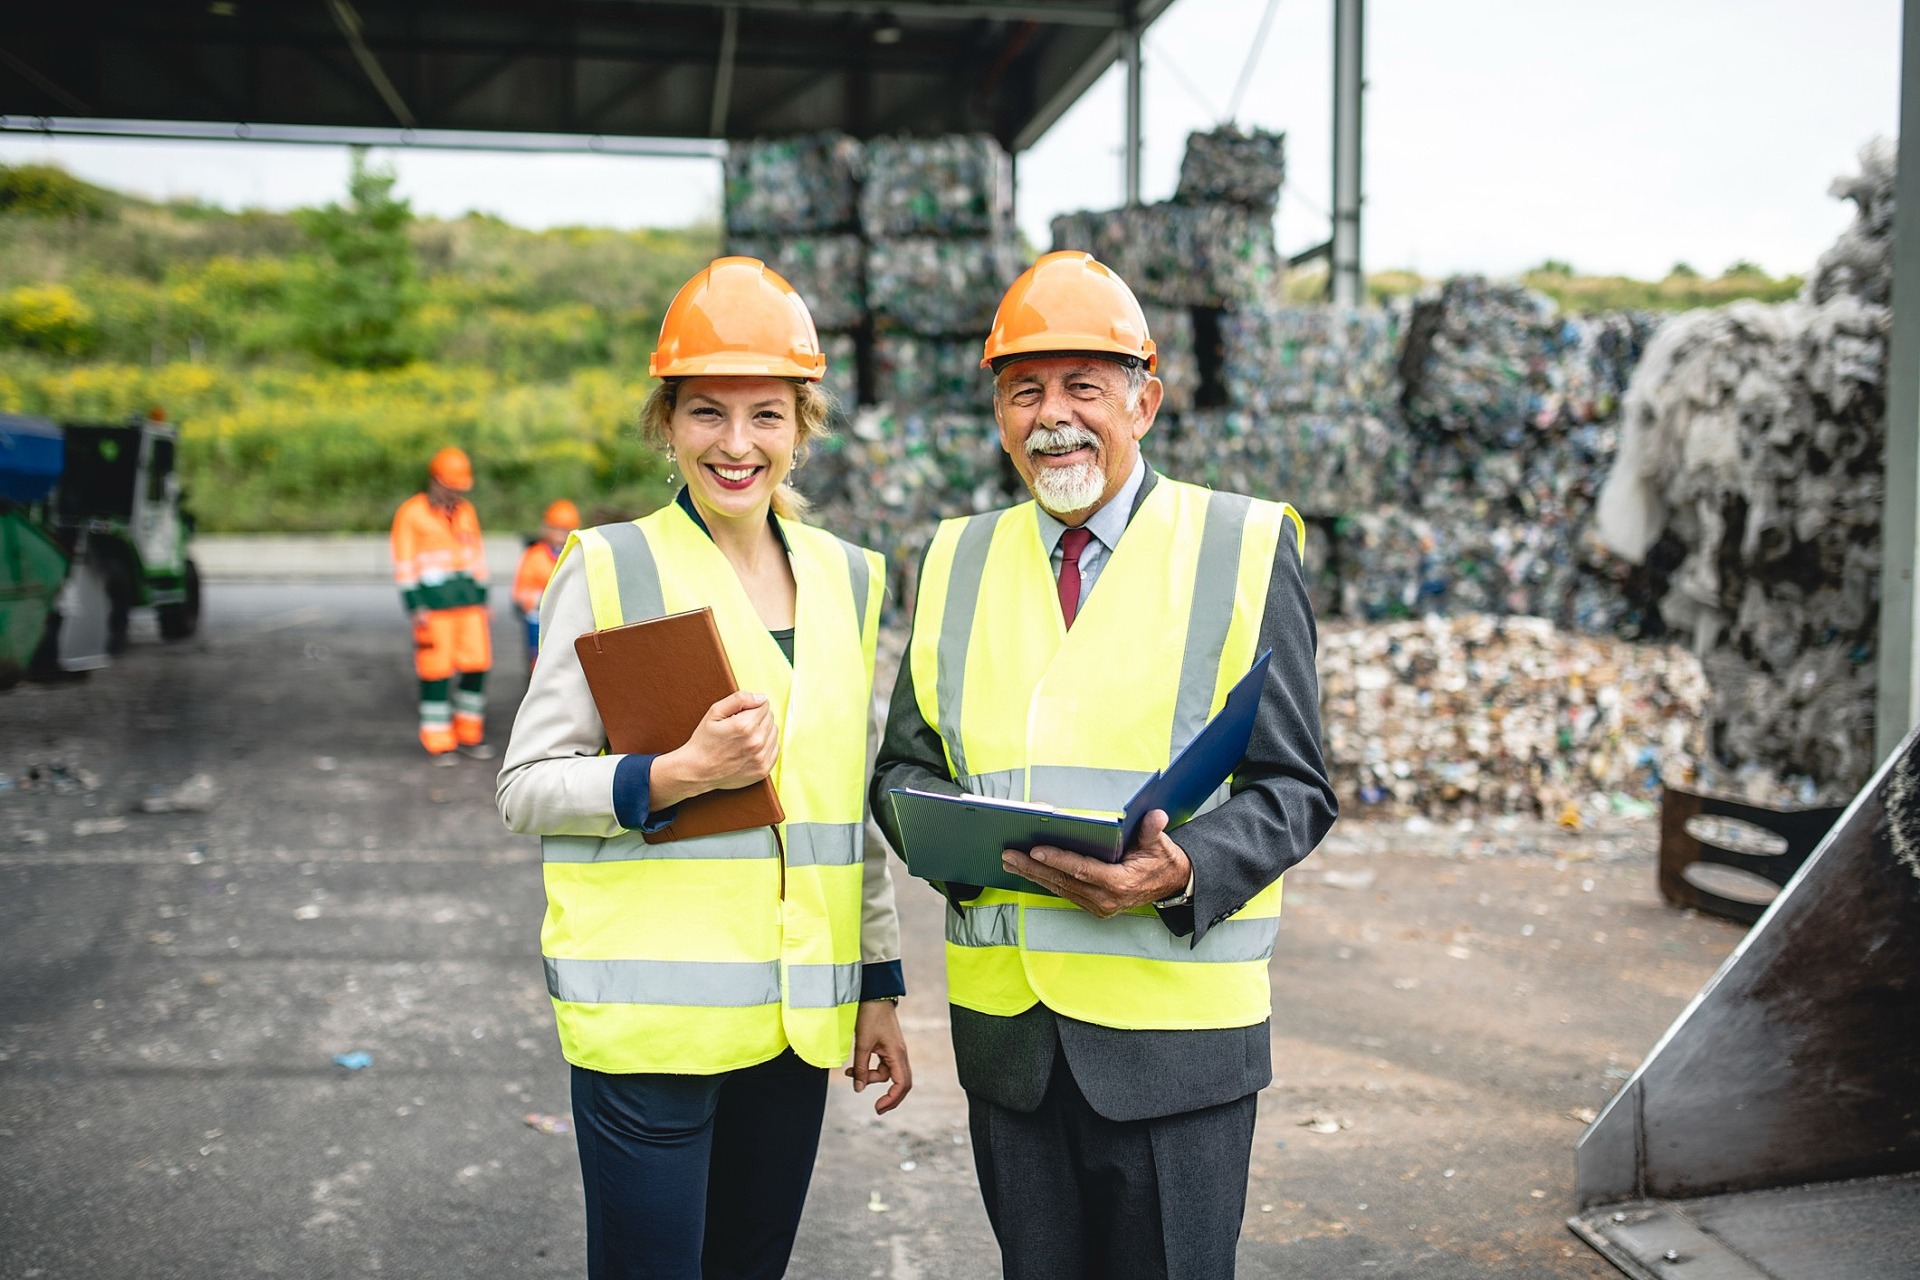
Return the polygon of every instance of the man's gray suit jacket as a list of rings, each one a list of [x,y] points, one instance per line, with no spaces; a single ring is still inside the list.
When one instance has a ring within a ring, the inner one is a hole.
[[[1322,760],[1315,661],[1317,634],[1294,541],[1283,535],[1276,551],[1257,648],[1274,650],[1251,740],[1226,803],[1183,824],[1172,835],[1194,865],[1192,904],[1159,910],[1162,921],[1175,936],[1199,938],[1311,852],[1337,816],[1337,803]],[[1230,1102],[1264,1087],[1272,1078],[1269,1025],[1189,1031],[1131,1031],[1095,1026],[1037,1006],[1011,1018],[951,1007],[958,1080],[967,1091],[1017,1111],[1030,1112],[1040,1104],[1058,1051],[1094,1110],[1112,1121],[1128,1121],[1165,1116]],[[894,848],[902,847],[887,792],[896,786],[957,793],[939,736],[919,712],[909,663],[903,660],[871,785],[871,811]],[[1189,603],[1170,600],[1140,602],[1142,619],[1179,613]],[[977,894],[971,886],[947,886],[950,911]],[[1150,467],[1135,497],[1130,519],[1158,480]]]

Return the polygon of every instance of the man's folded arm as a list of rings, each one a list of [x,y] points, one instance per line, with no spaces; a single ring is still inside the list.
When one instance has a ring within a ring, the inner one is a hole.
[[[1161,918],[1176,935],[1191,933],[1195,946],[1212,926],[1231,914],[1312,851],[1334,822],[1339,808],[1321,753],[1318,685],[1315,664],[1317,632],[1293,539],[1283,534],[1271,575],[1256,651],[1271,648],[1273,652],[1247,753],[1235,773],[1230,799],[1168,833],[1194,864],[1192,904],[1161,909]]]

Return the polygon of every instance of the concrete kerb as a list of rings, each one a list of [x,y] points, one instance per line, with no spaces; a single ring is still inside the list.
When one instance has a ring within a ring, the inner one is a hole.
[[[392,581],[392,563],[388,537],[378,534],[231,534],[196,536],[190,551],[204,581],[266,583],[363,583]],[[519,535],[489,535],[483,540],[491,580],[498,586],[509,586],[526,542]]]

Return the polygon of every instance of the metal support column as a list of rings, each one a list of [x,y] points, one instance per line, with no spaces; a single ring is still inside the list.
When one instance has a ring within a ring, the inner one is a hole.
[[[1123,34],[1122,57],[1126,70],[1124,144],[1123,166],[1124,172],[1124,203],[1130,207],[1141,204],[1141,187],[1142,131],[1143,29],[1135,20]]]
[[[1896,205],[1893,326],[1888,356],[1888,374],[1876,719],[1876,754],[1885,760],[1920,717],[1920,674],[1916,662],[1916,561],[1920,548],[1916,527],[1920,519],[1920,0],[1904,0]]]
[[[1333,149],[1332,223],[1329,293],[1335,305],[1358,306],[1366,297],[1361,259],[1362,163],[1362,107],[1364,87],[1364,0],[1334,0]]]
[[[723,9],[721,36],[710,105],[709,137],[725,139],[737,53],[739,9],[730,5]]]

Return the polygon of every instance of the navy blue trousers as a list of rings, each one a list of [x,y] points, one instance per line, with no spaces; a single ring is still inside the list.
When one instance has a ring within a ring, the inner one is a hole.
[[[784,1275],[807,1195],[824,1113],[828,1072],[801,1061],[790,1049],[766,1063],[718,1075],[608,1074],[572,1067],[572,1100],[585,1193],[589,1280],[775,1280]]]

